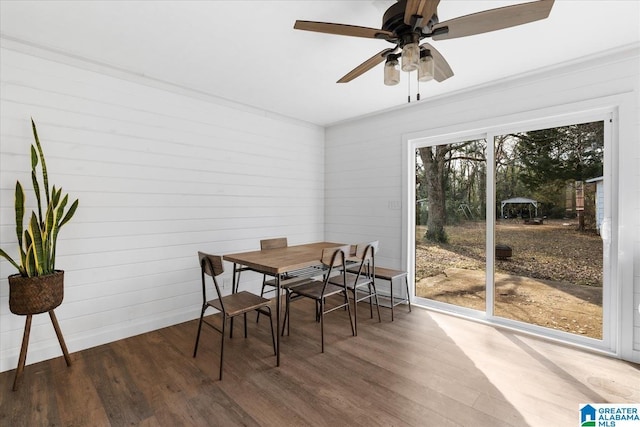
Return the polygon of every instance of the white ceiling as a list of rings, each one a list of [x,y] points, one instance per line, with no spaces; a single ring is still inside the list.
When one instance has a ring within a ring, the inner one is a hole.
[[[393,0],[294,1],[14,1],[0,0],[0,32],[2,37],[53,49],[190,89],[313,123],[325,125],[405,104],[408,92],[406,72],[399,86],[389,87],[382,84],[382,64],[347,84],[335,84],[337,80],[361,62],[391,45],[383,40],[364,39],[293,30],[295,19],[333,22],[380,28],[383,13]],[[448,61],[455,75],[447,81],[422,83],[420,90],[423,103],[432,97],[611,49],[640,41],[640,0],[556,0],[549,19],[491,33],[432,43]],[[438,9],[439,21],[523,1],[494,1],[442,0]],[[415,95],[415,80],[411,81]]]

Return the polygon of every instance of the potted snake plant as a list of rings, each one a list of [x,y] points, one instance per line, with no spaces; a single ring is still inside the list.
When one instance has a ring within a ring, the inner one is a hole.
[[[44,154],[39,140],[35,123],[31,120],[34,142],[31,146],[31,175],[38,211],[33,211],[25,224],[25,195],[21,183],[17,180],[15,188],[15,215],[19,257],[15,260],[6,252],[0,248],[0,255],[7,259],[19,272],[8,277],[10,289],[9,304],[12,314],[27,315],[49,312],[61,304],[63,297],[63,282],[64,272],[55,268],[57,238],[60,230],[74,215],[78,206],[78,199],[67,207],[69,199],[68,194],[62,194],[62,188],[50,187]],[[37,171],[39,165],[42,183],[39,182]]]

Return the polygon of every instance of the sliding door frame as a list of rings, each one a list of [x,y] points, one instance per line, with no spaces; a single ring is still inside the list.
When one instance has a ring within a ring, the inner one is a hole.
[[[619,201],[619,185],[618,162],[619,158],[618,141],[618,107],[614,104],[593,106],[593,101],[489,119],[484,121],[460,124],[403,135],[402,144],[403,190],[403,247],[402,260],[408,271],[412,298],[415,304],[439,311],[498,326],[520,331],[553,340],[607,353],[620,354],[619,344],[621,336],[621,308],[622,294],[618,278],[618,233],[610,233],[609,245],[603,245],[603,311],[602,340],[595,339],[499,317],[494,316],[494,252],[486,249],[486,311],[480,311],[415,297],[415,167],[417,148],[484,138],[487,140],[487,173],[486,248],[494,248],[495,222],[495,163],[494,144],[495,136],[516,132],[522,132],[596,121],[604,121],[604,173],[606,218],[611,225],[611,230],[618,230]]]

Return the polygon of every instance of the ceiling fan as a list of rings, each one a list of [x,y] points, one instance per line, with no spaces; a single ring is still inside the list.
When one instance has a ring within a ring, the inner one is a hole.
[[[349,82],[386,60],[384,72],[384,81],[386,85],[397,85],[400,79],[399,58],[401,59],[401,70],[408,72],[418,70],[418,81],[434,80],[441,82],[453,76],[453,72],[444,57],[429,43],[418,44],[421,39],[430,38],[437,41],[462,37],[503,29],[547,18],[555,0],[540,0],[483,11],[440,22],[437,15],[437,6],[441,0],[399,0],[387,9],[383,16],[381,29],[343,24],[297,20],[294,29],[348,36],[381,39],[396,46],[382,50],[356,67],[341,78],[336,83]]]

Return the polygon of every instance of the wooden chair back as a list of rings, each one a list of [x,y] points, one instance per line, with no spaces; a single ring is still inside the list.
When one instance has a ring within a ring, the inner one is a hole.
[[[224,272],[223,260],[221,256],[207,254],[199,251],[198,255],[201,268],[202,292],[203,298],[203,304],[207,304],[206,283],[205,276],[211,276],[213,281],[216,292],[216,294],[223,312],[225,311],[222,301],[222,294],[216,278]]]
[[[344,246],[325,248],[322,250],[322,254],[321,261],[324,266],[331,268],[345,264],[344,263],[346,258],[350,252],[350,245],[344,245]]]
[[[356,257],[362,260],[371,260],[374,256],[377,251],[378,251],[379,241],[374,241],[366,243],[361,243],[356,245]]]
[[[360,264],[357,271],[357,277],[356,282],[361,276],[365,276],[372,280],[374,279],[375,271],[375,253],[378,251],[379,241],[373,241],[371,242],[358,244],[356,247],[356,257],[360,259]]]
[[[288,246],[287,238],[285,237],[281,237],[283,238],[279,238],[265,239],[261,240],[260,243],[261,250],[272,249],[284,248]]]
[[[212,255],[204,253],[199,251],[198,254],[200,264],[203,269],[204,273],[210,276],[217,276],[223,273],[224,269],[222,256]]]

